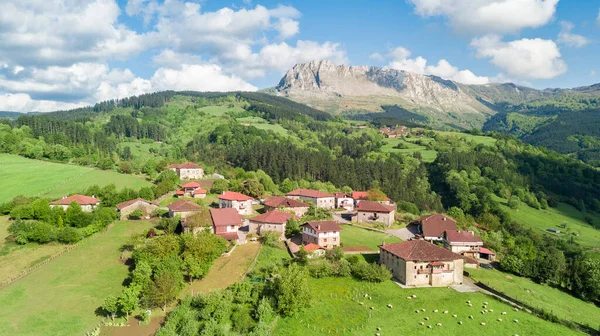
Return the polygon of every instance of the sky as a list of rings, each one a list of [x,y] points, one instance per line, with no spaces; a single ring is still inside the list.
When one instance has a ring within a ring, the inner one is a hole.
[[[101,101],[163,90],[227,91],[236,90],[252,91],[276,85],[284,73],[296,63],[327,59],[337,64],[382,66],[436,76],[469,84],[485,84],[495,82],[511,82],[537,88],[564,88],[589,85],[600,81],[600,1],[592,0],[397,0],[393,1],[323,0],[282,1],[236,0],[222,1],[148,0],[2,0],[0,7],[0,111],[41,112],[85,106]]]

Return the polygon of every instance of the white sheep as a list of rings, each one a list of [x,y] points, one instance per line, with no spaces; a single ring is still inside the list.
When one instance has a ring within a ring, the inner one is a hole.
[[[362,302],[360,302],[361,307],[363,305],[365,304]]]
[[[426,326],[429,328],[432,328],[432,326],[430,325]]]
[[[424,312],[427,311],[423,308],[424,309],[420,309]]]
[[[408,296],[407,299],[409,299],[409,300],[413,298],[410,296]]]
[[[424,325],[424,322],[419,322],[420,325]]]
[[[455,314],[451,315],[455,318],[457,317],[457,314]]]
[[[471,315],[468,316],[469,319],[473,319],[473,316]]]
[[[448,311],[447,310],[442,313],[444,314],[448,314]]]
[[[458,324],[461,325],[464,323],[461,321],[459,321]]]
[[[377,331],[381,331],[381,327],[377,327],[377,329],[376,327]]]
[[[466,304],[467,302],[467,304],[471,303],[470,300],[467,300]]]
[[[375,336],[380,336],[380,333],[376,333]]]
[[[439,311],[436,309],[432,312],[437,313]]]
[[[415,310],[415,313],[419,313],[421,311],[419,310]]]
[[[487,307],[487,305],[483,305],[482,308],[486,309]]]
[[[485,310],[484,312],[482,309],[481,314],[485,314]]]
[[[376,309],[372,306],[369,308],[372,310]]]
[[[494,311],[495,310],[491,309],[488,311],[493,313]]]
[[[442,323],[438,323],[435,325],[439,326],[442,326]]]
[[[519,309],[515,307],[514,310],[515,311],[519,311]]]
[[[507,315],[507,312],[502,312],[501,315]]]
[[[485,322],[481,322],[480,325],[484,326],[487,324]]]
[[[514,319],[513,322],[517,323],[520,322],[516,319]]]
[[[372,297],[370,296],[367,298],[370,300],[372,300]]]
[[[470,303],[466,305],[470,306],[468,307],[470,307],[474,306]]]
[[[417,298],[417,297],[414,293],[412,296],[413,298]]]
[[[484,305],[488,305],[488,302],[484,302]]]
[[[370,295],[367,294],[365,294],[364,297],[366,298]]]
[[[496,319],[500,322],[504,321],[501,319],[503,318],[501,318]]]
[[[429,317],[426,317],[423,319],[428,320],[429,320]]]
[[[387,307],[389,308],[393,308],[392,304],[388,304]]]

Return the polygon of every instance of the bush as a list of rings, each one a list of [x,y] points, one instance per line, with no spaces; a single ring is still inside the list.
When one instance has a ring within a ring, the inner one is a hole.
[[[223,179],[218,179],[213,182],[210,192],[216,194],[220,194],[225,191],[226,191],[229,186],[229,182],[227,180]]]
[[[135,210],[129,214],[128,215],[128,219],[132,219],[135,220],[140,219],[143,215],[143,213],[141,209],[137,209]]]
[[[366,262],[359,262],[351,266],[352,275],[361,280],[371,282],[383,282],[390,279],[392,276],[390,271],[383,265],[374,264],[370,264]]]
[[[321,278],[328,277],[334,275],[332,264],[328,260],[324,259],[317,259],[309,262],[307,267],[310,275],[315,278]]]
[[[278,232],[274,231],[263,231],[265,232],[261,232],[262,240],[263,244],[264,244],[271,247],[275,247],[277,246],[279,241],[280,235]]]
[[[75,229],[71,227],[65,227],[58,232],[57,237],[58,241],[65,244],[73,244],[81,240],[82,238],[81,234]]]
[[[41,222],[37,222],[32,228],[29,234],[28,239],[30,241],[36,242],[42,244],[44,244],[56,240],[56,234],[53,226],[47,223]]]

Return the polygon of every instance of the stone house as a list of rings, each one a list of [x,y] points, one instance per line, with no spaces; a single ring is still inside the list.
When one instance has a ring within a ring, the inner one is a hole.
[[[204,171],[202,167],[197,164],[191,162],[187,162],[180,164],[172,164],[167,167],[177,173],[181,180],[192,179],[201,179],[204,175]]]
[[[389,227],[395,222],[395,208],[391,206],[385,205],[378,202],[365,201],[361,201],[356,208],[357,212],[356,221],[360,223],[370,223],[377,222],[382,223]]]
[[[446,231],[457,231],[456,221],[450,217],[440,214],[434,214],[432,215],[424,216],[416,220],[417,227],[419,232],[425,240],[432,241],[443,241],[443,233]]]
[[[269,231],[274,231],[280,234],[281,239],[285,238],[286,225],[292,216],[291,213],[282,212],[277,210],[273,210],[263,214],[253,217],[249,219],[249,233],[256,233],[262,236],[262,232]]]
[[[180,197],[182,196],[186,196],[194,198],[205,198],[207,193],[207,191],[201,187],[199,183],[194,181],[184,184],[180,189],[176,191],[176,196]]]
[[[214,234],[215,234],[229,241],[236,241],[239,239],[238,232],[239,229],[243,224],[242,218],[238,212],[233,208],[221,208],[219,209],[210,209],[210,213],[212,221]]]
[[[115,205],[120,214],[120,219],[123,220],[127,219],[129,214],[133,212],[138,209],[142,211],[143,217],[144,218],[150,217],[155,210],[159,208],[159,204],[155,202],[146,200],[139,198],[131,200]]]
[[[190,215],[194,213],[202,210],[201,206],[191,201],[187,200],[179,200],[175,202],[168,205],[167,207],[169,211],[169,217],[174,217],[178,215],[180,216],[183,222],[185,222],[185,218]]]
[[[445,247],[449,249],[453,252],[468,257],[478,259],[480,258],[480,248],[483,246],[483,242],[480,237],[475,236],[473,231],[446,230],[443,234],[443,240]]]
[[[286,212],[293,212],[296,216],[301,217],[308,211],[309,205],[300,201],[294,199],[278,196],[269,196],[264,202],[264,207],[266,211],[280,210]]]
[[[340,237],[340,232],[342,229],[336,221],[331,220],[329,221],[314,221],[308,222],[302,225],[302,244],[307,245],[313,243],[325,249],[331,249],[336,246],[339,246],[341,242]]]
[[[379,263],[384,265],[392,272],[393,276],[403,284],[409,286],[422,286],[443,287],[463,283],[464,260],[462,256],[452,252],[442,247],[433,244],[424,240],[413,240],[398,243],[381,245],[380,252]]]
[[[64,198],[49,203],[51,208],[58,207],[62,208],[66,211],[71,203],[75,202],[81,206],[82,211],[87,212],[91,212],[99,205],[101,201],[93,196],[89,196],[76,194],[68,197],[62,197]]]
[[[331,194],[322,191],[307,189],[297,189],[286,194],[286,197],[293,199],[304,201],[309,201],[315,204],[316,208],[322,208],[333,209],[335,206],[335,196]]]
[[[252,204],[253,198],[249,196],[236,192],[226,191],[218,196],[219,202],[219,208],[232,208],[238,211],[239,215],[251,215],[253,212]]]
[[[334,192],[335,200],[335,207],[338,208],[342,208],[348,211],[350,211],[354,210],[354,201],[351,196],[343,192],[336,192],[335,194]]]

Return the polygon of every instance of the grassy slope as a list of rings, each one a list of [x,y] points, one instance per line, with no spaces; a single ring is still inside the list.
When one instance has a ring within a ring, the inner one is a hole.
[[[433,162],[437,156],[437,152],[434,150],[430,150],[423,146],[415,144],[411,141],[404,140],[400,138],[386,138],[384,147],[382,145],[381,151],[385,153],[400,153],[404,154],[411,155],[416,152],[421,152],[422,157],[424,162]],[[408,148],[404,149],[393,148],[400,143],[404,143]]]
[[[559,236],[566,236],[571,232],[578,232],[579,236],[574,237],[576,241],[585,246],[599,248],[600,246],[600,231],[592,227],[583,220],[586,215],[591,216],[596,223],[600,223],[600,218],[596,215],[582,212],[569,205],[561,203],[555,208],[549,208],[545,210],[539,210],[531,208],[523,204],[517,209],[510,209],[506,204],[506,200],[498,198],[497,199],[511,215],[513,219],[523,225],[548,234],[555,235],[558,234],[550,233],[546,229],[555,228],[568,233],[560,233]],[[558,227],[563,223],[567,223],[567,230]]]
[[[348,278],[326,278],[322,279],[310,279],[310,283],[313,300],[311,308],[293,317],[280,319],[276,327],[274,335],[321,335],[334,334],[336,329],[343,335],[374,335],[379,332],[383,335],[484,335],[570,335],[575,333],[563,326],[544,321],[523,311],[513,312],[509,306],[480,293],[460,293],[448,288],[402,289],[390,280],[380,284],[371,284]],[[489,302],[488,309],[493,309],[495,313],[480,314],[482,302]],[[418,298],[408,301],[406,296],[416,294]],[[466,300],[472,300],[473,308],[466,305]],[[426,308],[426,312],[415,313],[416,309]],[[364,298],[364,293],[371,295],[372,301]],[[386,304],[393,304],[393,309],[386,308]],[[502,310],[509,313],[505,316],[501,315]],[[418,325],[421,321],[426,322],[425,326]],[[443,310],[448,310],[450,314],[443,314]],[[467,315],[473,315],[475,319],[469,319]],[[364,306],[359,305],[359,301],[365,302]],[[433,313],[433,309],[438,309],[439,313]],[[451,314],[457,314],[458,318],[453,318]],[[462,321],[464,325],[458,325],[457,321]],[[480,322],[485,322],[487,326],[481,326]],[[433,329],[428,329],[426,325],[432,325]],[[441,327],[436,326],[437,322],[442,323]],[[503,322],[496,321],[502,316]],[[519,323],[511,322],[518,318]],[[371,305],[375,310],[368,310]],[[379,326],[382,331],[376,331]],[[423,320],[427,316],[429,321]]]
[[[253,268],[254,270],[258,270],[273,262],[276,262],[283,259],[289,259],[291,258],[284,245],[282,244],[278,247],[272,247],[264,245],[261,250],[258,258],[256,263]]]
[[[600,308],[591,303],[587,303],[557,289],[551,287],[538,284],[528,279],[512,275],[495,270],[479,269],[481,270],[469,270],[475,280],[480,281],[518,300],[535,307],[541,308],[556,315],[561,318],[588,325],[596,329],[600,318]]]
[[[99,234],[91,239],[84,241],[82,245],[52,262],[34,271],[24,278],[0,290],[0,307],[12,307],[0,310],[0,335],[82,335],[102,319],[94,313],[108,294],[119,294],[123,282],[129,273],[127,267],[119,261],[120,254],[119,249],[133,233],[138,233],[152,226],[147,222],[117,222],[111,230],[104,234]]]
[[[341,237],[341,241],[344,247],[355,246],[364,246],[368,247],[373,250],[378,250],[378,246],[382,244],[383,240],[386,243],[393,243],[401,241],[401,239],[397,237],[383,233],[378,232],[364,229],[357,227],[349,225],[342,225]]]
[[[75,192],[79,192],[92,185],[97,184],[102,186],[114,183],[118,189],[129,187],[136,189],[145,186],[150,186],[150,183],[139,177],[117,173],[113,171],[102,171],[87,167],[32,160],[14,155],[0,154],[0,165],[1,169],[0,178],[0,202],[6,202],[18,195],[47,197],[56,198]]]
[[[491,137],[483,136],[478,136],[470,134],[455,132],[439,131],[435,132],[444,136],[453,136],[463,138],[467,140],[468,141],[472,141],[476,143],[477,144],[482,144],[490,146],[495,144],[497,140],[497,139]]]

